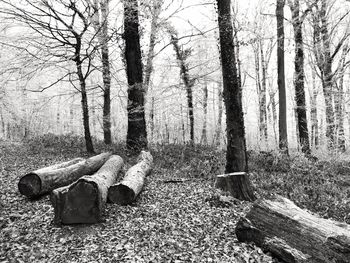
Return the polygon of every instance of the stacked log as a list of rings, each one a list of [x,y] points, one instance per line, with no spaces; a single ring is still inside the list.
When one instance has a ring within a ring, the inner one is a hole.
[[[123,180],[119,183],[111,186],[108,191],[108,198],[109,202],[115,203],[123,205],[131,204],[136,198],[141,191],[144,185],[146,176],[150,173],[153,163],[153,159],[152,155],[148,152],[142,151],[138,159],[138,163],[130,168],[127,172]]]
[[[244,242],[253,242],[260,247],[286,262],[345,262],[350,262],[350,227],[349,225],[331,220],[321,218],[297,207],[293,202],[280,196],[276,196],[270,200],[262,199],[256,201],[248,214],[240,219],[236,227],[236,234],[239,241]]]
[[[111,153],[103,153],[87,159],[77,158],[70,161],[39,169],[31,172],[27,174],[20,178],[18,185],[19,192],[24,195],[30,198],[35,198],[47,193],[55,189],[69,184],[73,182],[84,175],[92,174],[98,170],[106,161],[111,155]]]
[[[123,165],[123,159],[119,156],[113,154],[96,173],[90,176],[83,176],[77,181],[70,185],[54,190],[51,195],[51,202],[54,208],[55,217],[53,221],[57,224],[97,223],[102,221],[102,215],[107,199],[108,189],[115,181],[119,172]]]

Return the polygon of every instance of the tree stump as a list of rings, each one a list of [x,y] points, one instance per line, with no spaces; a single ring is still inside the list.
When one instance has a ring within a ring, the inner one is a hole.
[[[102,221],[102,214],[107,199],[108,189],[115,181],[119,172],[123,165],[123,159],[119,156],[113,154],[95,174],[88,176],[82,176],[79,180],[68,186],[62,187],[53,191],[51,195],[51,202],[54,208],[55,217],[53,221],[57,224],[95,223]]]
[[[148,152],[142,151],[138,159],[138,163],[130,168],[127,172],[124,178],[121,182],[110,187],[108,191],[108,200],[113,203],[116,203],[122,205],[126,205],[131,203],[135,200],[137,196],[141,191],[143,187],[145,181],[145,177],[149,174],[152,168],[153,163],[153,159],[152,155]]]
[[[18,185],[19,192],[24,195],[30,198],[35,198],[47,193],[55,189],[69,184],[73,182],[82,176],[94,173],[102,166],[112,153],[103,153],[86,159],[79,158],[66,162],[43,168],[34,171],[27,174],[20,178]]]
[[[256,199],[253,192],[249,179],[248,174],[244,172],[236,172],[232,173],[219,175],[217,175],[215,183],[215,187],[224,191],[226,191],[230,192],[232,196],[238,199],[241,199],[241,197],[244,197],[244,200],[253,201]]]
[[[256,201],[247,215],[239,220],[236,227],[236,234],[239,241],[244,242],[253,242],[260,247],[286,262],[340,262],[350,262],[350,227],[349,225],[331,220],[321,218],[297,207],[293,202],[280,196],[275,196],[272,200],[261,199]]]

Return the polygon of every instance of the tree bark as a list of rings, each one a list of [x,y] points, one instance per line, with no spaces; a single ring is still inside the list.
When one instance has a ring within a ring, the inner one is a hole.
[[[138,0],[126,0],[124,3],[124,28],[125,50],[125,55],[127,72],[127,76],[129,88],[128,89],[128,104],[127,108],[128,114],[127,148],[136,154],[141,150],[147,148],[147,137],[144,106],[145,103],[142,70],[142,62],[140,44],[139,28],[138,9]]]
[[[113,203],[118,203],[116,204],[124,205],[131,204],[136,198],[141,191],[143,187],[145,180],[146,176],[150,173],[153,165],[153,159],[152,155],[148,152],[142,151],[138,159],[138,163],[130,168],[127,172],[123,180],[119,183],[111,186],[108,191],[108,200]]]
[[[327,262],[349,262],[350,254],[350,226],[346,224],[321,218],[315,215],[313,215],[298,207],[291,201],[280,196],[277,196],[270,200],[265,200],[261,199],[256,201],[248,214],[240,219],[236,227],[236,234],[239,241],[244,242],[253,242],[257,245],[265,250],[269,251],[277,257],[286,262],[308,262],[312,263]]]
[[[237,172],[233,173],[220,175],[216,176],[215,187],[224,191],[228,191],[234,197],[240,199],[240,196],[250,196],[252,190],[251,189],[252,187],[250,183],[248,174],[244,172]]]
[[[97,223],[102,221],[102,215],[107,199],[108,189],[116,180],[118,173],[123,165],[123,160],[120,156],[112,155],[95,174],[88,176],[83,176],[77,181],[68,186],[61,187],[53,191],[51,195],[51,202],[54,208],[55,215],[54,222],[57,224],[66,224],[89,223]]]
[[[192,91],[194,84],[194,79],[190,78],[189,69],[188,63],[186,63],[186,58],[190,55],[191,51],[192,50],[188,49],[183,50],[180,46],[178,40],[177,32],[174,31],[176,30],[172,28],[169,31],[171,38],[172,43],[175,51],[177,60],[180,68],[180,75],[182,79],[186,89],[187,97],[188,113],[190,124],[190,142],[194,144],[194,120],[193,97],[193,91]]]
[[[217,147],[220,146],[221,140],[222,124],[223,106],[223,96],[222,91],[220,86],[218,86],[218,115],[217,124],[215,132],[215,140],[214,142]]]
[[[310,148],[308,126],[307,121],[306,106],[304,84],[304,49],[302,29],[303,22],[303,18],[300,17],[300,7],[299,0],[295,0],[291,7],[292,15],[292,23],[294,31],[295,49],[295,59],[294,63],[295,67],[295,74],[294,78],[295,92],[297,122],[299,137],[299,144],[300,142],[302,152],[306,154],[310,154]]]
[[[201,144],[207,145],[208,144],[207,135],[207,114],[208,108],[207,110],[208,102],[208,88],[206,80],[203,87],[203,123],[201,139]]]
[[[69,184],[86,174],[91,174],[97,171],[105,162],[111,154],[109,153],[103,153],[85,160],[80,158],[75,159],[71,161],[60,164],[55,165],[36,170],[27,174],[20,178],[18,185],[19,192],[24,195],[30,198],[35,198],[47,193],[55,189]]]
[[[285,0],[277,0],[276,10],[277,26],[277,62],[278,80],[279,102],[279,147],[282,153],[288,154],[288,145],[287,124],[287,120],[286,97],[285,77],[284,56],[284,13],[283,9],[285,4]]]
[[[227,141],[226,164],[225,173],[227,174],[235,172],[247,172],[248,168],[247,160],[244,122],[242,104],[242,89],[239,85],[237,77],[237,72],[233,35],[233,30],[231,16],[231,1],[223,1],[217,0],[218,12],[218,18],[220,41],[220,47],[224,90],[223,90],[226,112]],[[252,200],[256,199],[250,186],[245,184],[248,180],[242,181],[240,177],[234,177],[233,181],[237,185],[242,186],[243,184],[247,191],[236,192],[235,196],[240,199],[248,200]]]

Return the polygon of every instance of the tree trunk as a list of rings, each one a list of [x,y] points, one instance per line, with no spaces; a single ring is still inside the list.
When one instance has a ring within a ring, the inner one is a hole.
[[[262,128],[263,132],[262,133],[266,143],[268,141],[268,137],[267,116],[266,98],[267,86],[267,68],[268,62],[266,61],[263,49],[263,42],[260,38],[259,44],[260,48],[261,66],[262,70],[261,83],[262,83],[261,88],[261,93],[260,98],[261,102],[260,109],[260,120],[262,123]]]
[[[237,172],[233,173],[220,175],[217,175],[215,183],[215,187],[224,191],[228,191],[234,197],[239,199],[241,195],[242,196],[249,196],[251,191],[251,187],[248,174],[244,172]],[[238,182],[239,184],[236,183]]]
[[[288,154],[288,146],[287,125],[287,120],[286,97],[285,77],[284,56],[284,13],[283,9],[285,4],[285,0],[277,0],[276,10],[277,26],[277,62],[278,80],[279,102],[279,147],[282,153]]]
[[[84,175],[91,174],[97,171],[105,162],[111,154],[109,153],[103,153],[85,160],[80,158],[67,162],[51,166],[36,170],[27,174],[20,178],[18,185],[19,192],[24,195],[30,198],[35,198],[47,193],[55,189],[69,184],[76,180]]]
[[[319,143],[318,140],[319,136],[318,132],[318,128],[317,109],[317,104],[316,106],[317,101],[317,97],[318,93],[315,80],[316,76],[315,72],[312,72],[312,79],[313,87],[312,92],[310,95],[310,99],[311,109],[310,113],[311,119],[311,138],[312,146],[316,148],[317,149]]]
[[[142,62],[140,44],[139,28],[138,9],[138,0],[126,0],[124,3],[124,28],[125,50],[125,55],[127,72],[128,86],[129,84],[128,93],[128,104],[127,108],[128,114],[127,148],[137,154],[141,150],[147,148],[147,137],[144,106],[145,102],[144,97],[144,92],[142,70]]]
[[[321,218],[315,215],[313,215],[298,207],[291,201],[280,196],[277,196],[271,200],[257,200],[247,215],[239,220],[236,227],[236,234],[239,241],[244,242],[253,242],[257,245],[265,250],[269,251],[277,257],[286,262],[308,262],[313,263],[326,262],[349,262],[350,254],[350,226],[346,224]]]
[[[223,96],[222,91],[220,85],[218,88],[218,116],[216,129],[215,134],[215,144],[216,146],[220,146],[221,140],[222,121],[223,109]]]
[[[218,18],[220,41],[220,45],[223,80],[225,106],[226,110],[227,143],[226,164],[225,173],[228,174],[234,172],[247,172],[248,168],[247,160],[244,123],[242,104],[242,90],[238,83],[235,53],[233,42],[233,30],[231,16],[231,1],[223,1],[217,0],[218,12]],[[243,186],[248,191],[241,191],[236,193],[235,196],[240,199],[249,200],[254,200],[255,198],[253,192],[249,183],[249,181],[246,177],[242,182],[242,177],[234,177],[233,181],[236,185]]]
[[[302,152],[306,154],[310,154],[309,132],[308,131],[307,118],[305,97],[304,82],[304,52],[303,37],[302,30],[303,20],[300,16],[300,7],[299,0],[295,0],[293,5],[291,6],[292,12],[292,23],[294,31],[295,49],[295,59],[294,63],[295,67],[295,74],[294,78],[295,92],[296,107],[297,122],[299,137],[299,142],[301,146]]]
[[[203,87],[203,123],[201,139],[201,144],[207,145],[208,144],[207,135],[207,118],[208,94],[208,88],[206,80]]]
[[[96,173],[90,176],[83,176],[77,181],[68,186],[59,188],[53,191],[51,195],[51,202],[54,208],[55,215],[54,222],[58,224],[96,223],[101,222],[102,218],[102,214],[107,200],[108,189],[116,180],[118,173],[123,165],[123,160],[120,156],[112,155],[109,158]]]
[[[194,84],[194,79],[191,79],[189,73],[189,67],[187,62],[186,64],[186,60],[192,50],[188,49],[183,50],[180,46],[178,40],[177,32],[174,31],[176,30],[172,28],[169,31],[171,38],[172,43],[175,51],[177,60],[180,67],[180,75],[184,83],[186,89],[187,97],[188,114],[190,123],[190,142],[194,144],[194,120],[193,97],[193,91],[192,91]]]
[[[110,187],[108,191],[108,200],[113,203],[118,203],[116,204],[124,205],[131,204],[136,198],[141,191],[143,187],[145,180],[146,176],[150,173],[153,165],[153,159],[152,155],[148,152],[142,151],[138,159],[138,163],[130,168],[127,172],[124,178],[121,182]]]

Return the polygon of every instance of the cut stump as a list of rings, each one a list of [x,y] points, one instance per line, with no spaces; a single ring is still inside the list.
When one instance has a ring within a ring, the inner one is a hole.
[[[249,175],[245,172],[236,172],[232,173],[219,175],[217,175],[215,183],[215,187],[224,191],[230,192],[232,196],[238,199],[243,199],[249,201],[253,201],[256,199],[254,195],[252,187],[249,180]]]
[[[114,203],[122,205],[126,205],[131,203],[135,200],[137,196],[141,191],[143,187],[145,181],[145,177],[149,174],[152,168],[153,163],[153,159],[152,155],[148,152],[142,151],[138,159],[138,163],[130,168],[127,172],[123,180],[119,183],[111,186],[108,191],[108,201]]]
[[[272,200],[261,199],[256,201],[247,215],[239,220],[236,227],[236,234],[239,241],[244,242],[253,242],[260,247],[286,262],[309,262],[313,263],[326,262],[334,262],[341,263],[350,262],[350,226],[346,224],[327,219],[321,218],[297,207],[293,202],[280,196],[275,196]]]
[[[107,199],[108,189],[115,181],[119,172],[123,165],[123,160],[120,156],[112,155],[96,173],[90,176],[82,176],[79,180],[68,186],[59,188],[53,191],[51,195],[51,202],[54,208],[55,217],[53,221],[57,224],[97,223],[101,222],[103,210]]]
[[[55,189],[69,184],[73,182],[82,176],[94,173],[102,166],[112,153],[103,153],[98,155],[91,157],[87,159],[77,158],[70,161],[39,169],[29,173],[21,177],[18,184],[18,188],[20,193],[30,198],[35,198],[47,193]]]

